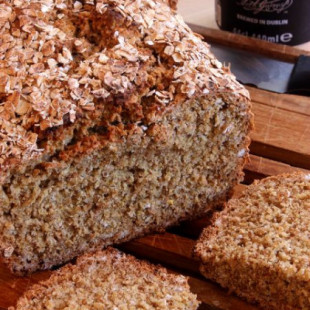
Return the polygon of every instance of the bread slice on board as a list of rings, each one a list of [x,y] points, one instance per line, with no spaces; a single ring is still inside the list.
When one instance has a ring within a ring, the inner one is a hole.
[[[43,309],[54,310],[77,310],[122,309],[126,310],[151,309],[197,310],[199,304],[195,295],[191,293],[185,277],[168,273],[164,268],[152,265],[144,261],[140,261],[129,255],[124,254],[112,248],[108,248],[107,250],[85,255],[79,258],[74,265],[69,264],[55,272],[47,281],[35,285],[18,300],[16,308],[12,307],[8,310],[39,310]]]
[[[26,1],[1,1],[0,99],[0,250],[11,271],[21,274],[61,264],[80,254],[165,228],[182,220],[197,217],[220,204],[230,195],[232,189],[242,177],[242,167],[248,156],[248,134],[251,127],[251,116],[248,92],[236,80],[229,70],[215,59],[206,43],[190,29],[168,4],[175,5],[176,1],[124,0],[72,1],[68,0]]]
[[[310,309],[310,175],[301,173],[273,176],[257,182],[247,188],[240,198],[229,201],[225,210],[215,216],[213,224],[204,230],[195,248],[195,253],[201,260],[201,272],[208,278],[213,280],[251,302],[257,303],[264,309],[290,310],[297,309]]]

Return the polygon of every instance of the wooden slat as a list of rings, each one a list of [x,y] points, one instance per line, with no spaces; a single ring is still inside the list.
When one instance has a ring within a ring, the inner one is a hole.
[[[299,171],[310,173],[310,171],[279,162],[268,159],[254,155],[250,155],[250,161],[246,165],[244,170],[245,172],[245,177],[244,184],[250,184],[256,179],[261,179],[267,176],[276,175],[286,173],[291,173]]]
[[[310,169],[310,117],[306,115],[284,110],[280,108],[268,106],[257,102],[253,102],[253,108],[255,129],[251,136],[253,141],[250,148],[252,154],[265,157],[292,165],[300,168]]]
[[[270,107],[277,108],[287,111],[298,113],[310,116],[310,97],[302,96],[287,94],[281,94],[268,91],[248,86],[246,86],[250,93],[252,101],[258,103],[263,104]]]
[[[310,52],[304,51],[290,46],[277,44],[264,41],[228,32],[215,29],[212,29],[192,24],[189,25],[193,31],[203,36],[208,43],[215,43],[220,44],[224,46],[234,47],[239,49],[246,50],[251,52],[280,60],[291,62],[296,62],[297,58],[302,54],[310,56]]]
[[[136,257],[145,258],[153,262],[161,264],[172,269],[182,271],[184,273],[192,275],[199,276],[199,264],[193,263],[192,252],[195,242],[194,240],[169,233],[165,233],[159,234],[152,235],[123,244],[117,247],[126,252],[133,253]]]

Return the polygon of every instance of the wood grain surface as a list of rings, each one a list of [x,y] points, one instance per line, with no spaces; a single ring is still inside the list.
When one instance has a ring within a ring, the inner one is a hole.
[[[274,107],[267,104],[256,102],[253,99],[253,106],[252,110],[255,118],[255,129],[252,135],[251,153],[260,156],[275,160],[292,165],[301,167],[306,169],[310,169],[310,128],[309,115],[302,114],[275,106]]]
[[[290,95],[283,95],[248,87],[253,101],[253,110],[255,118],[255,129],[252,134],[252,138],[250,162],[245,166],[245,184],[237,186],[235,190],[236,197],[255,179],[259,179],[266,176],[306,169],[310,169],[310,98]],[[170,229],[167,233],[148,236],[119,246],[120,249],[155,263],[160,263],[173,272],[189,275],[189,281],[192,291],[197,294],[199,299],[202,303],[200,310],[207,309],[220,310],[256,310],[256,306],[250,305],[221,288],[216,284],[204,279],[199,272],[199,264],[192,256],[192,249],[195,242],[204,227],[209,224],[211,215],[204,218],[194,221],[184,223],[178,227]],[[236,46],[251,50],[255,50],[278,59],[294,61],[301,51],[287,47],[275,46],[264,42],[246,38],[200,27],[193,28],[208,38],[210,43],[214,42],[229,46]],[[9,273],[5,266],[0,261],[0,309],[5,309],[14,305],[21,294],[33,284],[50,276],[51,271],[36,273],[27,277],[17,277]]]
[[[250,51],[262,55],[274,58],[279,60],[291,62],[295,62],[300,55],[302,54],[310,56],[310,52],[295,48],[290,46],[277,44],[264,41],[249,37],[242,36],[237,34],[216,29],[212,29],[197,25],[193,24],[189,24],[193,31],[201,35],[205,38],[207,42],[212,43],[216,43],[220,44],[224,46],[240,48],[240,49]]]

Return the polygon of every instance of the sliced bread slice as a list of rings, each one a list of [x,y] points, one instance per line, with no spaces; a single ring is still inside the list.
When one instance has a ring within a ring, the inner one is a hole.
[[[87,310],[116,309],[120,310],[147,309],[173,309],[192,310],[197,309],[199,304],[195,295],[191,293],[185,277],[168,273],[164,268],[152,265],[144,261],[140,261],[129,255],[124,254],[112,248],[108,248],[107,250],[85,255],[79,258],[75,265],[70,264],[58,270],[46,281],[32,287],[17,303],[16,307],[8,310],[44,310],[64,310]]]
[[[310,309],[310,175],[301,174],[295,174],[275,176],[256,182],[247,189],[240,198],[229,201],[225,210],[214,217],[213,225],[205,229],[196,245],[195,252],[202,262],[201,271],[204,276],[213,280],[251,302],[255,302],[265,309],[290,310],[295,309]]]

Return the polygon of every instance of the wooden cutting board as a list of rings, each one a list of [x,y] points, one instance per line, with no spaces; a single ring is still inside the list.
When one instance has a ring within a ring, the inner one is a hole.
[[[246,186],[251,183],[254,179],[285,172],[290,172],[301,169],[310,169],[310,98],[305,97],[273,93],[249,87],[252,99],[255,118],[255,129],[252,134],[251,155],[251,160],[245,169],[245,183],[236,187],[234,195],[239,195]],[[191,255],[192,248],[202,229],[208,224],[209,218],[206,218],[186,223],[163,234],[153,235],[121,245],[120,249],[155,263],[160,263],[174,272],[188,275],[191,288],[202,302],[200,309],[243,310],[253,310],[257,308],[228,293],[217,285],[204,279],[199,273],[198,262],[193,259]],[[293,61],[300,55],[301,51],[293,48],[271,44],[215,30],[192,26],[195,31],[205,36],[208,42],[221,44],[225,46],[240,47],[246,50],[256,51],[263,55],[268,55],[280,60]],[[27,277],[18,277],[11,275],[0,261],[0,310],[13,306],[22,293],[32,285],[50,276],[51,271],[36,273]]]

